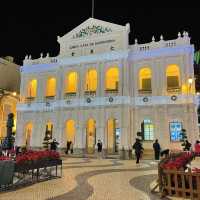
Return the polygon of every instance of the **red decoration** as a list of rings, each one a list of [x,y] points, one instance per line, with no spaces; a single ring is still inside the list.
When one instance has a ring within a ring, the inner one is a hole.
[[[162,165],[161,167],[164,169],[180,169],[181,167],[185,167],[185,166],[189,161],[190,160],[191,160],[193,156],[191,152],[184,152],[179,156],[174,158],[163,164]]]

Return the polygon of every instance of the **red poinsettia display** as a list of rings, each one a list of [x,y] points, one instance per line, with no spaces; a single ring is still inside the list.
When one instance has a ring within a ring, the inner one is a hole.
[[[11,158],[7,156],[0,156],[0,161],[9,160],[11,160]]]
[[[22,154],[17,155],[16,158],[16,163],[19,164],[23,163],[27,161],[33,161],[46,160],[59,159],[60,157],[59,153],[55,151],[48,151],[50,150],[42,151],[32,151],[30,150]]]
[[[186,166],[187,165],[190,160],[191,162],[191,160],[193,156],[191,152],[184,152],[179,155],[180,156],[175,157],[164,163],[163,163],[161,167],[164,169],[179,169]]]

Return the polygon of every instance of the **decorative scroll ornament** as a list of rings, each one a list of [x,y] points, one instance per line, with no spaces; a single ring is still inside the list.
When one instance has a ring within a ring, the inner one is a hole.
[[[103,34],[108,32],[112,32],[111,28],[105,27],[99,25],[99,26],[94,25],[92,26],[88,26],[85,28],[80,30],[79,32],[74,35],[73,34],[73,39],[79,38],[83,38],[87,36],[90,36],[94,34]]]
[[[71,104],[71,100],[67,100],[66,102],[67,104]]]
[[[91,103],[91,98],[87,97],[89,98],[86,99],[87,103]]]
[[[113,97],[109,97],[109,102],[113,102],[114,98],[113,100]]]
[[[148,97],[144,97],[143,100],[143,102],[148,102]]]
[[[177,99],[177,97],[178,96],[175,95],[171,96],[171,100],[174,101],[178,100]]]
[[[49,107],[50,106],[50,102],[46,102],[46,106]]]

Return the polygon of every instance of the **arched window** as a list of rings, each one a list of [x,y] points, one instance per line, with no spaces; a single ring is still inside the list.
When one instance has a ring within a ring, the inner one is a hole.
[[[152,90],[151,85],[151,80],[152,76],[151,69],[149,68],[145,68],[147,67],[140,69],[139,74],[139,90],[144,91],[150,91]]]
[[[94,69],[89,69],[86,73],[86,78],[85,87],[85,91],[94,92],[96,92],[97,86],[97,71]]]
[[[73,145],[75,142],[75,135],[76,131],[75,122],[74,120],[68,120],[66,123],[66,135],[67,141],[71,141]]]
[[[77,91],[77,79],[78,77],[77,72],[71,72],[67,75],[66,80],[66,84],[65,93],[76,93]]]
[[[106,73],[105,82],[106,89],[107,91],[111,90],[112,92],[112,90],[117,91],[119,88],[118,89],[119,85],[118,87],[119,81],[119,69],[116,67],[112,67],[108,69]]]
[[[27,97],[31,98],[35,98],[37,95],[37,81],[38,80],[34,79],[32,80],[28,83],[27,92]]]
[[[178,66],[174,64],[170,65],[169,65],[166,70],[167,86],[168,89],[172,89],[175,88],[175,89],[180,87],[180,71]]]
[[[46,97],[52,97],[56,96],[56,79],[54,78],[50,78],[47,80],[46,87]]]
[[[144,120],[141,124],[141,129],[142,135],[144,140],[149,141],[150,139],[150,141],[154,139],[154,126],[151,120],[149,119],[144,119]]]

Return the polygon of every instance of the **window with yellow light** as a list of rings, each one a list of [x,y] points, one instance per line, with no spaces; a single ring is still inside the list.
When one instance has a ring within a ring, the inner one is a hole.
[[[112,67],[108,69],[106,73],[106,81],[105,79],[106,90],[116,90],[116,91],[118,90],[119,76],[119,69],[116,67]]]
[[[146,91],[150,91],[152,90],[151,85],[151,80],[152,76],[151,69],[146,67],[141,69],[140,68],[139,75],[139,89],[142,90]]]
[[[168,89],[179,88],[180,86],[180,71],[178,66],[174,64],[172,64],[168,66],[166,70],[167,83],[167,87]]]
[[[87,92],[96,92],[97,88],[97,71],[95,69],[91,69],[87,71],[86,74],[85,90]]]
[[[77,79],[78,77],[77,72],[71,72],[67,75],[66,80],[66,84],[65,93],[76,93],[77,91]]]
[[[50,78],[47,80],[46,87],[46,97],[52,97],[56,96],[56,79],[54,78]]]
[[[34,98],[36,97],[37,93],[37,80],[35,79],[33,80],[31,80],[28,84],[27,93],[27,97]]]

